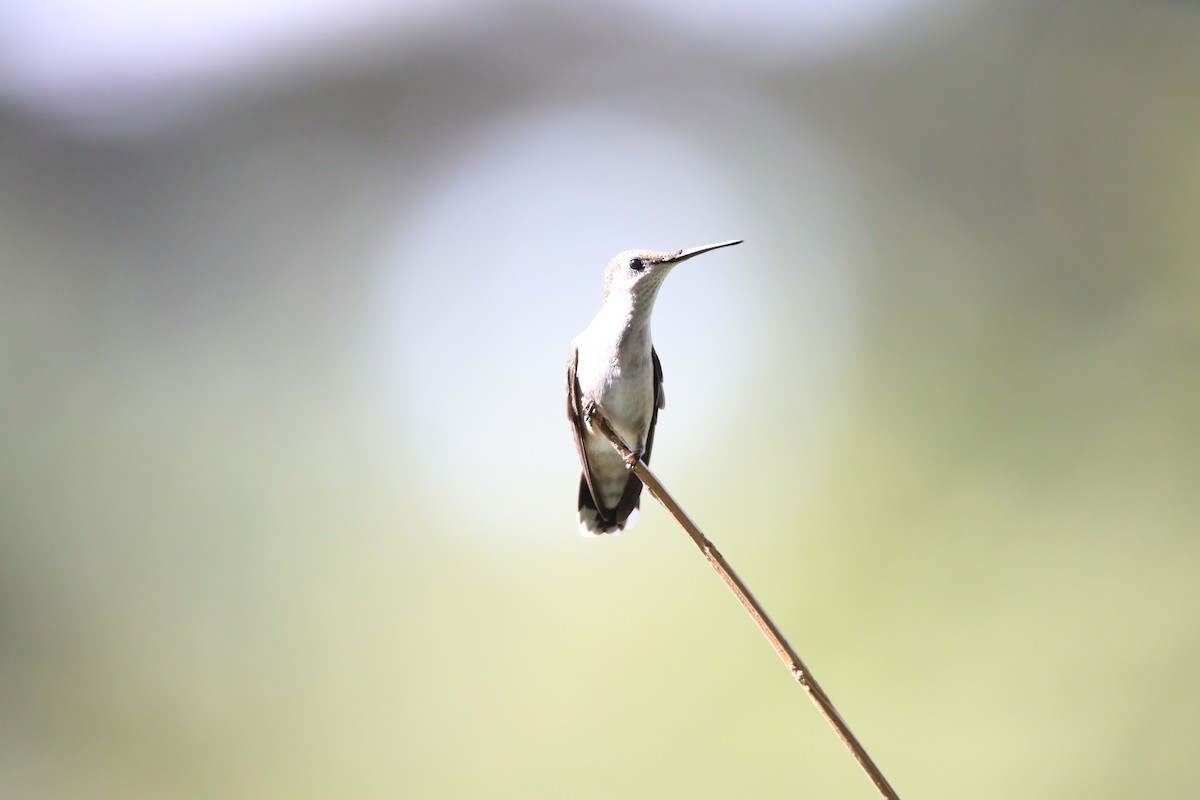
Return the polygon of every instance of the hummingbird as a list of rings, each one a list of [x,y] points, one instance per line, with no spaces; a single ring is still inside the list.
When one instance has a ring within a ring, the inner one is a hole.
[[[740,239],[672,252],[629,250],[615,256],[605,268],[603,305],[587,328],[573,340],[567,363],[567,414],[582,467],[578,503],[578,524],[583,536],[615,535],[634,523],[643,485],[608,439],[590,424],[592,409],[598,410],[631,449],[633,456],[649,464],[659,410],[665,407],[662,366],[651,340],[650,321],[655,299],[665,277],[674,267],[701,253],[741,243]]]

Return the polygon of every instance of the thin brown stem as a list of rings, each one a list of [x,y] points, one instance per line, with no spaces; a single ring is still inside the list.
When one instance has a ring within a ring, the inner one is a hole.
[[[615,431],[601,413],[594,411],[589,418],[590,425],[605,435],[631,468],[652,496],[659,501],[689,536],[740,603],[826,720],[886,800],[900,800],[895,791],[837,711],[830,698],[766,612],[727,561],[666,490],[658,479],[640,459],[635,457],[631,450]]]

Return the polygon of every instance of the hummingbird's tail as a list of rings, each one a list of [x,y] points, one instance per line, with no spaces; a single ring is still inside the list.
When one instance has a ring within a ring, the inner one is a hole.
[[[578,521],[581,534],[586,537],[596,537],[604,535],[618,535],[627,528],[632,528],[636,522],[642,487],[641,481],[635,476],[630,474],[620,501],[615,509],[600,509],[591,492],[585,477],[581,476],[578,509]]]

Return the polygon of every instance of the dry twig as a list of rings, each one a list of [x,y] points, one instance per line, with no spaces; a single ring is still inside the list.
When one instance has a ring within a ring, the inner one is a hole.
[[[661,503],[701,551],[712,567],[738,600],[824,717],[886,800],[900,800],[895,791],[837,711],[829,697],[769,616],[718,550],[670,495],[641,459],[636,457],[599,411],[594,409],[589,416],[589,424],[605,435],[631,468],[652,496]]]

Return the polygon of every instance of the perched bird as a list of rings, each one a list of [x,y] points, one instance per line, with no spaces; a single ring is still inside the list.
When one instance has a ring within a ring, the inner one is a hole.
[[[632,249],[613,257],[605,270],[604,304],[587,328],[573,341],[567,364],[567,410],[582,468],[578,506],[578,521],[582,535],[616,534],[634,523],[643,485],[608,439],[589,423],[589,411],[594,405],[634,453],[649,464],[658,412],[664,405],[662,366],[651,342],[650,320],[657,293],[666,275],[677,265],[703,252],[741,243],[735,240],[690,249],[665,252]]]

